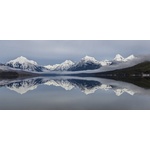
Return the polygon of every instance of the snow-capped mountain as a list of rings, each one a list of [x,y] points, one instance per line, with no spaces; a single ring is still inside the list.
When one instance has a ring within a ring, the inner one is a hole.
[[[110,65],[112,62],[108,60],[100,61],[96,60],[94,57],[86,56],[83,58],[82,57],[82,61],[87,62],[85,63],[90,62],[97,64],[100,64],[102,66]]]
[[[126,61],[126,62],[137,58],[133,55],[131,55],[129,56],[123,60]]]
[[[14,67],[18,67],[18,62],[20,65],[21,63],[23,68],[27,68],[28,63],[29,64],[38,65],[37,62],[33,61],[34,60],[29,60],[26,58],[22,56],[21,56],[17,58],[8,62],[9,63],[11,63]]]
[[[112,64],[112,61],[106,60],[102,61],[100,61],[101,66],[108,66]]]
[[[119,54],[118,53],[114,59],[114,61],[121,62],[125,62],[130,61],[136,58],[134,55],[131,55],[126,58],[125,58]]]
[[[82,58],[80,62],[76,63],[70,68],[69,67],[68,71],[77,71],[88,70],[92,70],[97,69],[101,67],[101,63],[98,61],[93,57],[85,56],[86,57]]]
[[[116,61],[124,61],[125,58],[123,57],[119,54],[118,53],[114,59]]]
[[[71,60],[68,60],[64,61],[64,62],[60,64],[51,65],[43,66],[46,68],[53,71],[66,71],[71,67],[74,65],[74,61],[73,63]]]
[[[87,62],[99,63],[99,61],[97,61],[94,57],[86,56],[85,57],[81,59],[82,60],[80,61]]]
[[[98,68],[114,65],[120,63],[131,61],[136,58],[134,55],[131,55],[126,58],[125,58],[119,54],[117,54],[115,58],[113,60],[109,60],[99,61],[94,58],[95,57],[86,56],[83,58],[82,58],[80,62],[76,63],[70,68],[69,67],[68,71],[78,71],[87,70],[91,70],[100,69]]]
[[[9,67],[22,70],[36,72],[42,72],[59,71],[78,71],[93,70],[98,69],[102,67],[106,67],[118,64],[123,63],[134,60],[136,57],[133,55],[131,55],[126,58],[125,58],[119,54],[117,54],[115,58],[113,60],[109,60],[99,61],[94,58],[95,57],[86,56],[80,60],[81,61],[75,63],[70,60],[67,60],[60,64],[51,65],[43,66],[36,64],[38,63],[32,60],[29,60],[26,58],[22,56],[8,62],[5,65],[1,64],[0,66],[9,66]],[[5,67],[1,67],[3,68]]]
[[[45,67],[41,66],[38,65],[37,62],[33,61],[34,60],[29,60],[26,58],[22,56],[20,57],[19,57],[6,63],[7,66],[14,68],[23,70],[27,71],[31,71],[42,72],[47,70]]]
[[[66,60],[66,61],[60,64],[52,65],[43,66],[50,70],[55,71],[77,71],[88,70],[92,70],[100,68],[101,66],[105,66],[110,64],[112,63],[107,60],[103,61],[97,61],[94,57],[86,56],[83,58],[82,58],[80,62],[75,63],[70,60]]]

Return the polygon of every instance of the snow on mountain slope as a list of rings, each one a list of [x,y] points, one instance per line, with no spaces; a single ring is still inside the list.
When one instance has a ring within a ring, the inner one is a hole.
[[[33,61],[34,60],[29,60],[26,58],[22,56],[20,57],[19,57],[6,63],[6,65],[10,67],[19,69],[23,70],[30,71],[42,72],[47,70],[47,69],[43,67],[38,65],[37,62]]]
[[[99,64],[99,60],[98,62],[94,57],[86,56],[85,57],[81,59],[81,61],[86,63],[87,62],[91,62]]]
[[[115,58],[113,60],[109,60],[99,61],[94,58],[95,57],[86,56],[83,58],[82,58],[80,62],[76,63],[70,68],[69,67],[68,71],[79,71],[90,70],[94,70],[98,69],[102,67],[107,67],[121,63],[131,61],[135,59],[136,57],[133,55],[131,55],[126,58],[123,57],[119,54],[117,54]]]
[[[85,56],[86,57],[82,58],[82,61],[87,62],[92,62],[96,64],[101,64],[102,66],[111,65],[112,63],[112,61],[110,60],[99,61],[94,58],[95,57]],[[116,61],[123,61],[123,62],[132,60],[136,58],[134,55],[131,55],[126,58],[125,58],[119,54],[117,54],[114,59]]]
[[[108,60],[103,60],[105,61],[100,61],[101,66],[108,66],[112,64],[112,62]]]
[[[68,69],[68,71],[77,71],[88,70],[92,70],[100,68],[101,66],[100,62],[95,59],[94,57],[86,56],[85,57],[80,60],[82,61],[78,61],[80,62],[74,64],[73,66]]]
[[[128,57],[124,59],[124,61],[128,61],[132,60],[136,58],[134,55],[132,55],[128,56]]]
[[[118,53],[114,59],[116,61],[124,61],[125,58],[123,57],[119,54]]]
[[[29,60],[26,58],[22,56],[21,56],[17,58],[8,62],[9,63],[10,63],[14,66],[16,67],[18,63],[23,64],[23,67],[26,68],[28,64],[38,65],[37,62],[33,61],[34,60]]]
[[[69,69],[70,67],[74,65],[74,64],[75,63],[70,60],[66,60],[66,61],[60,64],[50,65],[44,66],[44,67],[53,71],[65,71]]]
[[[132,60],[136,58],[134,55],[131,55],[126,58],[123,57],[119,54],[118,53],[114,59],[115,61],[122,62],[126,62]]]
[[[38,65],[37,62],[33,61],[34,60],[29,60],[26,58],[22,56],[8,62],[3,66],[4,65],[0,65],[0,70],[1,68],[6,70],[10,68],[5,67],[5,65],[15,69],[19,69],[27,71],[40,72],[60,71],[81,71],[94,70],[98,69],[102,67],[102,68],[106,67],[105,68],[110,66],[114,66],[118,64],[122,64],[126,62],[134,60],[136,57],[133,55],[131,55],[126,58],[123,57],[119,54],[117,54],[115,58],[113,60],[109,60],[99,61],[94,58],[95,57],[86,56],[79,61],[80,62],[75,63],[70,60],[67,60],[60,64],[51,65],[43,66]]]
[[[94,57],[86,56],[85,57],[81,59],[85,62],[92,62],[96,64],[100,64],[102,66],[110,65],[112,62],[108,60],[100,61],[96,60]]]

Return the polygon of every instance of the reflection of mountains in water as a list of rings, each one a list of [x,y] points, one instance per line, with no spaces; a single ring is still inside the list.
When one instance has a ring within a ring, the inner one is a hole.
[[[147,93],[150,91],[135,85],[124,82],[116,81],[107,79],[93,78],[88,78],[70,77],[54,77],[52,78],[43,77],[39,78],[30,78],[22,80],[4,80],[0,81],[0,86],[4,86],[9,89],[14,91],[20,94],[24,94],[28,92],[29,91],[36,89],[38,86],[39,85],[43,84],[48,86],[52,86],[61,87],[66,90],[71,90],[75,88],[79,88],[82,92],[86,94],[86,95],[94,93],[98,90],[103,90],[107,91],[110,90],[114,91],[117,96],[119,96],[125,93],[132,95],[136,94],[137,93],[141,94],[142,93]]]

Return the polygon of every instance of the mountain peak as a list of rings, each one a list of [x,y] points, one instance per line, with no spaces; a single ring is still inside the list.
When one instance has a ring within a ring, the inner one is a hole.
[[[22,56],[18,57],[15,59],[8,62],[9,63],[15,64],[16,63],[24,64],[29,63],[34,65],[38,65],[37,64],[36,62],[32,60],[29,60],[25,57]]]
[[[74,61],[73,63],[71,60],[67,60],[65,61],[60,64],[51,65],[43,66],[46,67],[48,69],[55,71],[65,71],[69,69],[70,67],[74,65]]]
[[[70,60],[67,60],[62,63],[63,64],[68,64],[73,65],[75,63]]]
[[[96,62],[97,60],[93,57],[87,56],[87,55],[83,58],[81,59],[86,62],[88,61],[91,61]]]
[[[124,61],[124,57],[123,57],[119,54],[118,53],[114,59],[116,61]]]
[[[126,58],[127,60],[132,59],[136,58],[135,57],[134,55],[131,55]]]
[[[112,62],[108,60],[103,60],[105,61],[100,61],[100,64],[103,66],[108,66],[112,64]]]
[[[21,61],[22,59],[22,61],[25,60],[23,61],[28,60],[26,57],[20,56],[21,57],[17,57],[17,58],[13,60]]]
[[[30,71],[43,72],[45,70],[46,72],[47,69],[43,67],[38,65],[35,61],[31,60],[29,60],[26,58],[22,56],[19,57],[6,63],[6,65],[12,68],[17,68],[18,69]]]
[[[118,54],[116,56],[117,58],[124,57],[122,55]]]
[[[70,60],[66,60],[60,64],[50,65],[46,66],[42,66],[38,65],[35,61],[31,60],[28,60],[26,57],[22,56],[18,57],[15,59],[10,61],[5,64],[6,65],[12,68],[15,68],[24,70],[40,72],[49,71],[76,71],[91,70],[98,69],[105,66],[109,66],[115,64],[119,64],[125,62],[131,61],[136,58],[134,55],[131,55],[126,58],[123,57],[119,54],[117,54],[114,59],[109,61],[110,60],[99,61],[94,58],[87,55],[80,60],[79,62],[75,62],[75,63]]]
[[[27,58],[23,56],[21,56],[17,58],[26,59],[27,59]]]
[[[128,57],[135,57],[133,54]]]

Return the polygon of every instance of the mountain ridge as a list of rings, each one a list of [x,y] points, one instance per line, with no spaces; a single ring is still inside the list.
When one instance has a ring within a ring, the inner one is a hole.
[[[104,67],[115,65],[118,64],[122,64],[126,62],[131,61],[137,58],[133,55],[131,55],[125,58],[123,57],[119,54],[117,54],[114,59],[110,60],[103,60],[99,61],[94,58],[95,57],[87,56],[83,57],[79,62],[74,62],[70,60],[66,60],[63,62],[59,64],[51,65],[41,66],[43,65],[38,65],[38,63],[36,61],[30,60],[25,57],[21,56],[4,64],[5,65],[11,68],[18,69],[31,72],[44,72],[59,71],[63,72],[64,71],[82,71],[91,70],[100,69],[101,67],[105,68]]]

